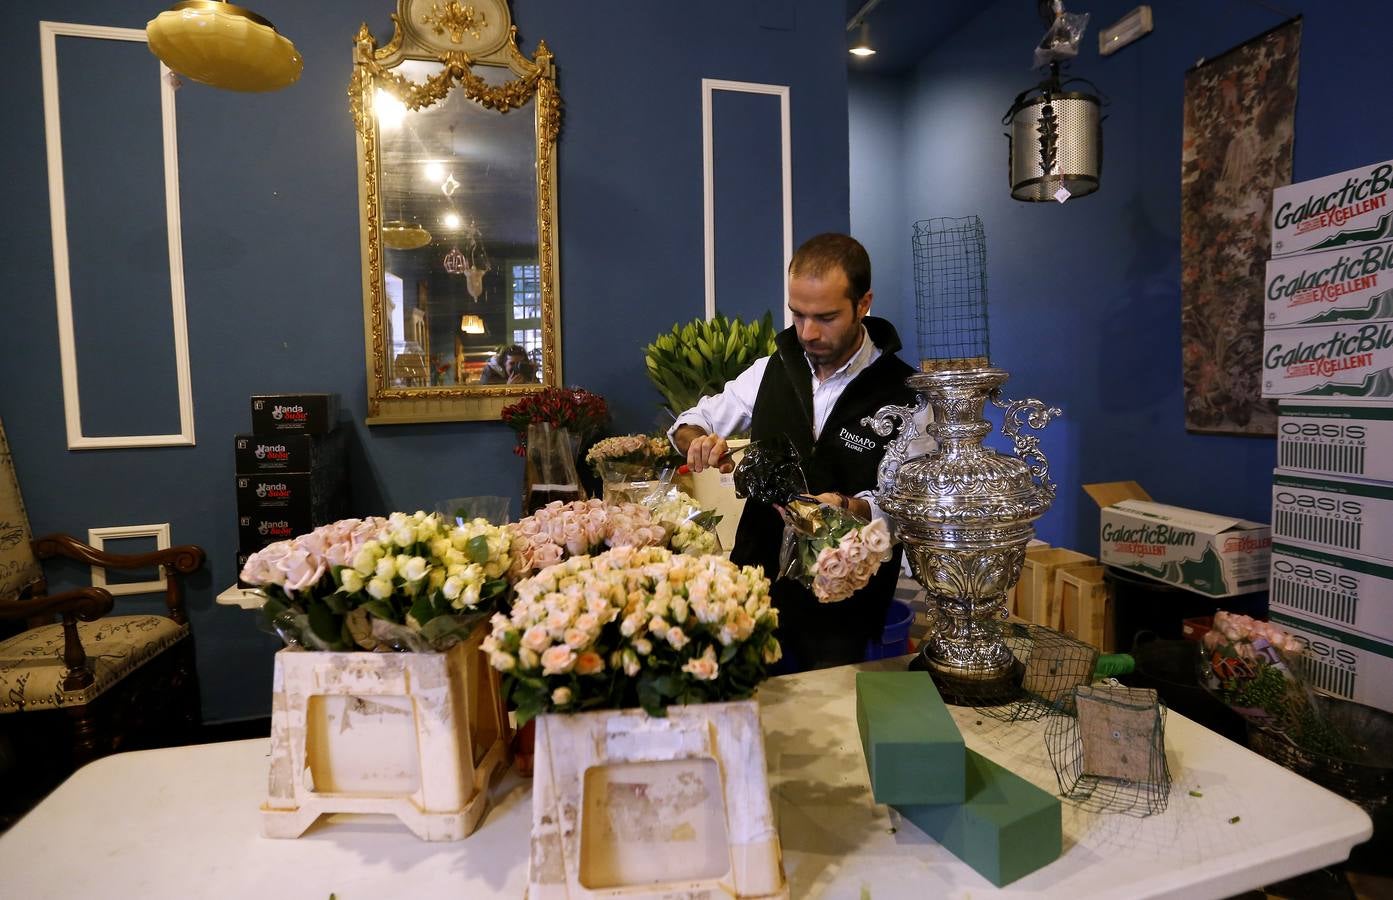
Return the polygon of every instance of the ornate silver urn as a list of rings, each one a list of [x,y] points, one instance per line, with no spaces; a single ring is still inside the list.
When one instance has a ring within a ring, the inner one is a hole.
[[[1000,620],[1006,616],[1005,595],[1020,575],[1026,545],[1034,533],[1033,522],[1048,510],[1056,493],[1037,436],[1021,433],[1024,426],[1039,430],[1061,412],[1036,400],[1002,401],[999,389],[1009,376],[1005,370],[988,366],[925,372],[911,376],[906,383],[920,395],[916,407],[886,406],[866,422],[881,436],[890,435],[898,419],[901,432],[890,444],[878,472],[877,502],[895,524],[897,537],[904,544],[915,578],[926,588],[934,621],[913,667],[927,669],[948,701],[982,706],[1011,700],[1018,692],[1022,669],[1004,638]],[[988,400],[1005,410],[1002,432],[1012,440],[1016,455],[1001,454],[981,444],[993,427],[982,415]],[[934,419],[925,429],[938,443],[936,451],[908,458],[911,443],[920,435],[914,418],[929,407]]]

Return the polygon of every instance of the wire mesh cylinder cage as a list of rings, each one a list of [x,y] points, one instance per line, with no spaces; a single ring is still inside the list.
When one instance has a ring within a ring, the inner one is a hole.
[[[989,348],[984,227],[978,216],[959,218],[935,218],[917,221],[913,226],[912,243],[918,343],[922,371],[928,372],[989,366]]]
[[[1102,143],[1100,101],[1096,95],[1079,91],[1065,91],[1056,76],[1018,96],[1002,122],[1012,127],[1008,136],[1009,172],[1012,197],[1017,200],[1037,202],[1084,196],[1099,189],[1102,163]]]

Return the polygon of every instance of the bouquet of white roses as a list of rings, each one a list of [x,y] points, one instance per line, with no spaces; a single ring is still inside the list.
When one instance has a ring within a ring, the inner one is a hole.
[[[785,527],[780,563],[781,576],[795,579],[810,589],[819,602],[828,603],[844,600],[866,585],[881,565],[891,557],[891,536],[884,520],[866,521],[845,510],[819,503],[794,499],[780,509],[785,521]]]
[[[769,604],[768,581],[757,567],[739,567],[720,557],[677,554],[659,547],[620,547],[595,556],[574,556],[518,583],[512,612],[493,616],[493,631],[483,644],[493,666],[504,673],[507,693],[516,706],[520,725],[541,712],[638,707],[660,716],[668,705],[748,698],[782,652],[773,634],[778,614]]]
[[[670,531],[669,546],[677,552],[695,555],[718,554],[722,549],[715,527],[723,518],[713,510],[704,509],[690,496],[669,483],[665,490],[653,493],[644,499],[643,505],[650,510],[653,517],[668,527]]]
[[[251,555],[240,574],[242,579],[266,596],[265,617],[287,644],[322,650],[425,650],[442,648],[459,636],[469,614],[490,612],[509,587],[506,576],[513,563],[510,532],[481,518],[457,525],[419,511],[414,514],[394,513],[386,518],[349,519],[319,527],[309,534],[273,544]]]

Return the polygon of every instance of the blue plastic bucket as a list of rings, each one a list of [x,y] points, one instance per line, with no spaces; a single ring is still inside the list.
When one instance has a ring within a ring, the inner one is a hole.
[[[885,624],[880,640],[868,642],[866,659],[874,660],[901,656],[910,652],[909,645],[910,630],[914,620],[914,611],[908,603],[898,600],[892,600],[886,615]]]

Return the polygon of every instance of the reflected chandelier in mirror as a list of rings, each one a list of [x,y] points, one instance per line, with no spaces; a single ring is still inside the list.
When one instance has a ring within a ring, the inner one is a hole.
[[[555,176],[560,107],[552,55],[542,40],[531,60],[519,52],[506,0],[398,0],[393,39],[380,47],[365,23],[357,33],[349,95],[358,146],[361,245],[369,424],[497,419],[502,407],[530,391],[561,384]]]

